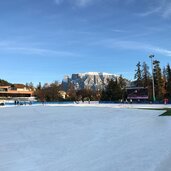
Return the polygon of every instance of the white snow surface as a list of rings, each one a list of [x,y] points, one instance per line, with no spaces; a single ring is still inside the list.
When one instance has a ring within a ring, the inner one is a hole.
[[[102,72],[86,72],[84,73],[80,73],[78,74],[82,76],[89,75],[112,75],[117,76],[114,74]]]
[[[163,111],[156,110],[133,109],[135,105],[132,105],[129,109],[118,105],[97,105],[76,105],[40,106],[19,106],[7,108],[0,108],[0,171],[167,171],[171,170],[171,117],[158,117]]]

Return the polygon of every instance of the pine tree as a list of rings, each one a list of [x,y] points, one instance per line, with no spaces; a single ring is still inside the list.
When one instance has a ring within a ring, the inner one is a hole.
[[[0,80],[0,86],[8,86],[12,85],[12,84],[5,80],[1,79]]]
[[[136,85],[137,87],[141,87],[142,85],[142,77],[141,64],[139,61],[136,66],[138,68],[134,71],[136,71],[134,78],[135,80],[136,78]]]
[[[101,100],[110,101],[117,101],[121,99],[122,99],[123,94],[122,91],[121,85],[117,79],[115,80],[111,80],[109,81],[107,86],[105,90],[103,92],[102,90],[102,95]]]
[[[26,83],[26,87],[32,90],[34,90],[34,85],[31,81],[30,83]]]
[[[122,89],[125,89],[126,87],[126,81],[122,76],[121,74],[118,79],[118,83]]]
[[[108,101],[108,97],[105,90],[103,89],[101,93],[101,97],[100,100],[103,101]]]
[[[163,74],[162,72],[163,76],[163,86],[162,91],[165,98],[167,97],[167,88],[166,90],[167,86],[167,72],[165,66],[163,69]]]
[[[148,87],[150,84],[151,78],[150,80],[151,75],[150,77],[149,66],[144,62],[143,61],[142,68],[142,81],[143,87]]]
[[[126,79],[123,78],[121,74],[118,79],[118,83],[121,90],[121,94],[122,100],[125,99],[126,89]]]
[[[163,98],[163,94],[162,90],[163,84],[162,74],[160,66],[160,62],[156,60],[154,62],[153,60],[154,69],[154,73],[153,71],[154,77],[155,89],[156,99],[158,100],[162,100]]]
[[[149,99],[152,99],[152,81],[151,76],[149,70],[149,66],[144,62],[143,61],[142,68],[142,83],[143,87],[148,89],[148,95]]]
[[[169,63],[166,67],[166,80],[167,78],[166,85],[166,89],[167,99],[168,97],[171,101],[171,69]]]
[[[37,84],[37,89],[40,90],[42,89],[42,86],[40,81],[38,85]]]

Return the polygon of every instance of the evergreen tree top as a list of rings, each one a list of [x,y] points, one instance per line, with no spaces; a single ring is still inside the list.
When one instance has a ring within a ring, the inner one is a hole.
[[[12,84],[5,80],[1,79],[0,80],[0,86],[8,86],[12,85]]]

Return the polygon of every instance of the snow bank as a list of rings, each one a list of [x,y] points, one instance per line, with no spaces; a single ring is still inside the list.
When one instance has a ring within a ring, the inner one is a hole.
[[[98,104],[98,102],[93,102],[93,103],[91,102],[90,104],[87,102],[83,103],[76,104],[46,104],[46,106],[68,106],[83,107],[106,107],[124,109],[124,108],[133,109],[156,109],[171,108],[171,105],[169,104],[170,105],[166,104],[168,105],[162,104]]]
[[[100,105],[98,101],[91,101],[89,105],[89,101],[84,101],[86,102],[70,103],[45,103],[44,106],[48,106],[69,107],[69,106],[76,107],[104,107],[117,108],[122,109],[126,108],[131,109],[156,109],[171,108],[171,104],[166,104],[168,105],[162,104],[120,104],[122,103],[114,104],[106,104],[100,103]],[[0,106],[0,108],[9,107],[17,107],[14,105],[7,105],[3,106]],[[34,104],[31,106],[42,106],[42,104]],[[25,106],[26,105],[22,106],[25,107]]]
[[[163,163],[167,169],[168,159],[171,152],[171,147],[170,143],[171,139],[171,117],[157,117],[162,111],[110,108],[112,107],[102,106],[99,107],[95,106],[80,107],[68,106],[18,106],[11,108],[0,108],[0,170],[5,171],[155,171],[160,168]]]

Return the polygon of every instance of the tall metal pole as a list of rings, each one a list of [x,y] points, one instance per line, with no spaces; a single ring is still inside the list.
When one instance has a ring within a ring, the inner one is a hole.
[[[154,74],[153,65],[153,61],[154,55],[150,55],[149,58],[151,58],[151,62],[152,74],[152,81],[153,95],[153,101],[155,102],[156,101],[155,92],[154,78]]]

